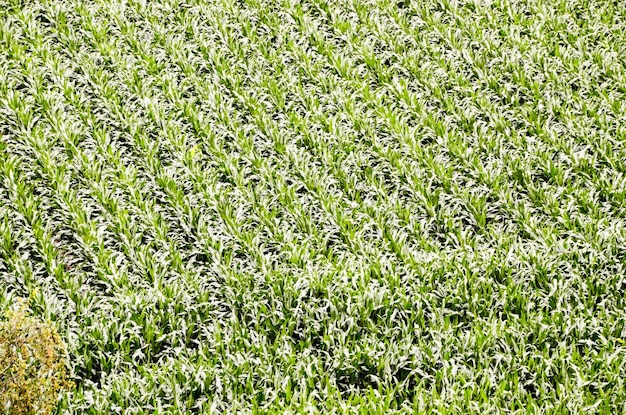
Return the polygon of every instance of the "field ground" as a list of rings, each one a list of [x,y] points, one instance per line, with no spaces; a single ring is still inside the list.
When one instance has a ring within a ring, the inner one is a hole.
[[[626,8],[620,0],[419,1],[407,0],[164,0],[0,0],[0,309],[7,309],[19,297],[27,297],[33,314],[53,320],[67,344],[76,390],[60,402],[60,413],[114,414],[215,413],[421,413],[428,414],[557,413],[614,414],[626,412]]]

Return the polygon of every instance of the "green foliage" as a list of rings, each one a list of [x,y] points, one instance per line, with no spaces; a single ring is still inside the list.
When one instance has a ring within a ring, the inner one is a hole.
[[[6,308],[16,296],[29,296],[37,315],[55,320],[66,334],[72,377],[79,381],[76,392],[64,396],[63,412],[96,414],[235,413],[562,413],[609,414],[626,412],[626,280],[626,111],[626,10],[619,1],[591,0],[424,0],[214,0],[72,0],[0,1],[0,307]]]

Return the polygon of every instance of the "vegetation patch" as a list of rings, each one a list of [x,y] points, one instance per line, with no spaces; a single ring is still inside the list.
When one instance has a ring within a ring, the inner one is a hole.
[[[53,325],[48,322],[43,322],[27,315],[24,304],[19,302],[16,310],[11,310],[6,313],[6,321],[0,321],[0,409],[3,413],[12,415],[51,414],[57,407],[57,403],[60,393],[70,390],[70,383],[67,377],[66,349],[64,344]]]

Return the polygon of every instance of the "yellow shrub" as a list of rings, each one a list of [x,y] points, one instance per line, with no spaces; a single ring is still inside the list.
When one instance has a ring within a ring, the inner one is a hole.
[[[7,312],[5,321],[0,321],[0,413],[15,415],[30,414],[48,415],[55,409],[59,393],[69,389],[70,383],[67,378],[65,359],[66,352],[64,344],[56,330],[50,323],[40,321],[27,315],[24,304],[20,302],[17,309]]]

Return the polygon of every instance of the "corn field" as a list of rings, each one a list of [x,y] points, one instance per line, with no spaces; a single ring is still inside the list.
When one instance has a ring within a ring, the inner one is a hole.
[[[0,312],[26,297],[33,314],[53,321],[67,346],[73,391],[60,396],[58,414],[617,414],[626,412],[626,5],[615,0],[0,0]]]

